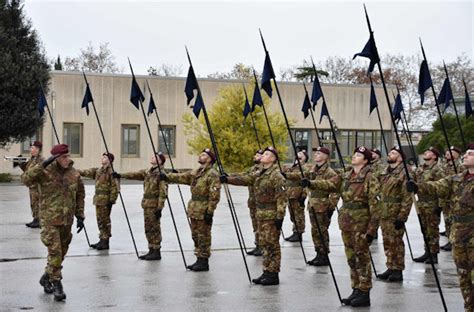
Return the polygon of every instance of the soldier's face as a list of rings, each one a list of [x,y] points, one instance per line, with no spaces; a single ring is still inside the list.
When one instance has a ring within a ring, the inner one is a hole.
[[[357,152],[353,154],[351,164],[355,166],[363,165],[367,163],[367,159],[366,161],[364,154]]]
[[[303,163],[306,162],[306,157],[304,153],[302,152],[298,152],[297,154],[299,161]]]
[[[64,154],[60,156],[56,159],[56,161],[59,165],[61,167],[65,169],[68,167],[71,161],[70,156],[70,154]]]
[[[162,164],[161,160],[158,156],[152,155],[150,159],[150,163],[152,166],[156,166],[157,164],[157,160],[158,158],[158,162],[161,166]]]
[[[464,155],[463,164],[466,168],[470,169],[474,168],[474,149],[470,149],[469,151],[468,149]]]
[[[199,164],[204,165],[210,163],[211,159],[209,155],[207,153],[203,152],[199,155],[198,162]]]
[[[399,161],[401,162],[401,156],[397,151],[393,150],[391,150],[387,156],[387,162],[390,163],[395,163]]]
[[[259,163],[262,155],[258,153],[256,153],[253,158],[254,162],[255,163]]]
[[[102,155],[101,160],[101,164],[104,166],[108,165],[110,162],[108,156],[104,155]]]
[[[39,155],[39,153],[40,149],[37,147],[32,145],[30,148],[30,152],[31,156],[35,157]]]
[[[436,156],[432,151],[428,150],[424,152],[423,159],[426,161],[428,161],[436,159]]]
[[[373,152],[372,153],[372,157],[373,161],[376,161],[380,159],[380,157],[377,153]]]
[[[276,161],[276,157],[273,153],[269,151],[265,151],[260,160],[261,163],[265,165],[267,164],[271,164],[275,162]]]
[[[313,158],[316,163],[319,163],[326,162],[328,158],[328,155],[322,152],[318,151],[317,150],[314,154],[314,158]]]
[[[451,154],[452,152],[453,157],[455,160],[459,159],[460,155],[459,153],[453,150],[451,150],[451,153],[448,151],[450,150],[446,151],[445,156],[446,160],[451,160]]]

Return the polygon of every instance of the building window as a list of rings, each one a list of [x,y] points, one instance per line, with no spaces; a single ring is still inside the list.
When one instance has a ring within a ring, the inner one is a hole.
[[[140,128],[139,125],[122,125],[122,146],[121,153],[123,157],[139,157],[139,132]]]
[[[310,134],[308,130],[295,130],[295,143],[297,151],[305,150],[308,151],[310,146],[309,147],[310,139]]]
[[[27,140],[22,142],[21,145],[21,154],[30,153],[30,145],[35,141],[42,141],[42,133],[40,128],[36,133]]]
[[[76,157],[82,157],[82,153],[83,131],[83,123],[63,123],[63,143],[68,145],[71,156]]]
[[[158,151],[164,154],[164,155],[168,155],[168,151],[166,147],[168,147],[170,156],[175,158],[175,126],[163,126],[161,127],[162,131],[158,130]]]

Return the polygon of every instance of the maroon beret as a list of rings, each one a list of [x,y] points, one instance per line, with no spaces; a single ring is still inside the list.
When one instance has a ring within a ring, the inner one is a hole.
[[[472,150],[474,150],[474,142],[473,142],[469,144],[468,143],[467,149]]]
[[[268,151],[274,154],[277,160],[279,159],[278,153],[276,149],[274,147],[270,146],[266,148],[265,151]]]
[[[357,147],[354,151],[354,153],[359,153],[363,154],[365,159],[369,161],[369,162],[372,161],[372,153],[371,149],[369,149],[363,146],[359,146],[361,147]]]
[[[450,150],[457,152],[459,154],[463,153],[462,152],[462,151],[459,147],[453,146],[452,147],[451,145]]]
[[[440,154],[439,150],[432,146],[430,146],[427,150],[432,152],[432,153],[436,155],[437,158],[439,158]]]
[[[380,150],[376,148],[372,148],[371,151],[371,152],[375,153],[381,157],[381,151]]]
[[[318,152],[318,151],[328,155],[329,157],[330,155],[330,150],[328,148],[321,146],[320,146],[316,148],[313,148],[313,151]]]
[[[69,152],[68,145],[66,144],[60,144],[53,146],[53,147],[50,152],[53,155],[57,155],[68,154]]]
[[[397,145],[391,148],[393,149],[390,150],[394,150],[399,153],[402,157],[403,160],[404,158],[405,160],[406,156],[402,149]]]
[[[31,145],[32,146],[34,146],[40,149],[42,149],[42,142],[38,141],[34,141]]]
[[[156,154],[160,159],[162,164],[164,164],[166,160],[166,158],[162,152],[160,152]]]
[[[202,152],[206,153],[211,159],[211,163],[214,163],[216,161],[216,157],[214,153],[213,153],[211,149],[207,148],[202,151]]]
[[[105,156],[107,156],[110,162],[113,162],[114,160],[114,155],[111,153],[104,152],[102,155]]]
[[[258,150],[257,150],[255,154],[260,154],[261,155],[265,152],[261,149],[260,149]]]

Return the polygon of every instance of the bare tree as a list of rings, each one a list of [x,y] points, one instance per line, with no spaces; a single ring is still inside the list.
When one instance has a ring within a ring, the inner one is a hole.
[[[230,72],[217,72],[210,74],[207,76],[208,78],[221,79],[232,79],[248,81],[252,79],[253,79],[253,68],[242,63],[237,63]]]
[[[147,71],[148,71],[148,75],[152,76],[165,77],[177,77],[182,75],[183,73],[183,67],[184,66],[180,65],[163,64],[161,65],[156,67],[150,66]]]
[[[89,44],[85,49],[81,49],[79,56],[75,57],[67,57],[64,64],[64,69],[67,71],[79,71],[83,70],[91,72],[102,73],[117,73],[121,72],[109,47],[109,43],[101,43],[97,52],[94,47],[90,41]]]

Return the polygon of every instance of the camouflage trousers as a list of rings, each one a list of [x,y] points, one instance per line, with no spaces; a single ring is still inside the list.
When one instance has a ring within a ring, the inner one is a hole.
[[[204,220],[199,220],[191,217],[191,228],[192,238],[194,242],[195,251],[194,254],[198,257],[205,258],[209,258],[211,254],[211,239],[212,241],[211,231],[212,225],[207,224]]]
[[[144,222],[145,232],[146,238],[148,242],[148,249],[161,249],[161,243],[162,239],[161,232],[160,219],[156,219],[155,212],[158,208],[154,207],[143,207],[144,213]]]
[[[281,251],[279,239],[280,235],[280,231],[276,228],[274,220],[258,220],[259,244],[263,251],[263,270],[266,271],[275,273],[280,271],[281,261]]]
[[[258,227],[258,223],[256,217],[256,209],[257,209],[255,205],[250,205],[249,203],[249,211],[252,225],[253,231],[255,238],[255,245],[259,246],[258,240],[259,242]]]
[[[369,253],[369,245],[365,236],[365,233],[361,232],[350,232],[342,231],[342,237],[345,248],[345,252],[348,264],[350,268],[351,283],[351,287],[366,292],[372,288],[372,279],[371,265]]]
[[[62,225],[56,226],[42,225],[41,232],[41,240],[43,244],[47,247],[48,253],[47,260],[47,264],[45,268],[45,272],[48,273],[50,281],[57,281],[62,279],[61,268],[62,270],[62,263],[67,252],[70,243],[72,238],[71,227],[73,225]]]
[[[318,223],[316,223],[315,214],[314,210],[310,207],[308,208],[311,224],[311,232],[312,238],[316,252],[324,254],[328,254],[330,252],[329,247],[329,235],[328,231],[331,221],[328,216],[326,212],[321,212],[323,213],[316,212],[316,215]],[[322,243],[320,234],[318,230],[318,224],[319,224],[324,241],[324,246]]]
[[[106,240],[107,240],[112,236],[111,233],[111,218],[110,220],[111,209],[104,205],[96,205],[96,215],[97,223],[99,231],[99,239]]]
[[[33,218],[35,219],[39,219],[40,196],[38,189],[38,187],[33,187],[35,188],[29,188],[30,201],[31,213]]]
[[[290,218],[293,223],[293,232],[304,233],[305,229],[305,209],[304,204],[302,207],[300,204],[298,199],[289,199],[288,203],[288,207],[290,214]]]
[[[420,215],[424,229],[426,237],[427,238],[430,252],[434,255],[439,253],[440,249],[439,242],[439,233],[440,215],[437,214],[432,207],[419,207]]]
[[[462,295],[464,299],[465,311],[474,311],[474,291],[473,278],[472,274],[474,273],[474,247],[467,246],[462,244],[453,244],[452,254],[456,265]]]
[[[404,270],[405,266],[405,247],[403,239],[404,232],[404,228],[396,230],[393,224],[394,220],[388,219],[384,219],[380,221],[380,226],[382,231],[384,250],[386,258],[386,265],[388,269],[397,270]]]

